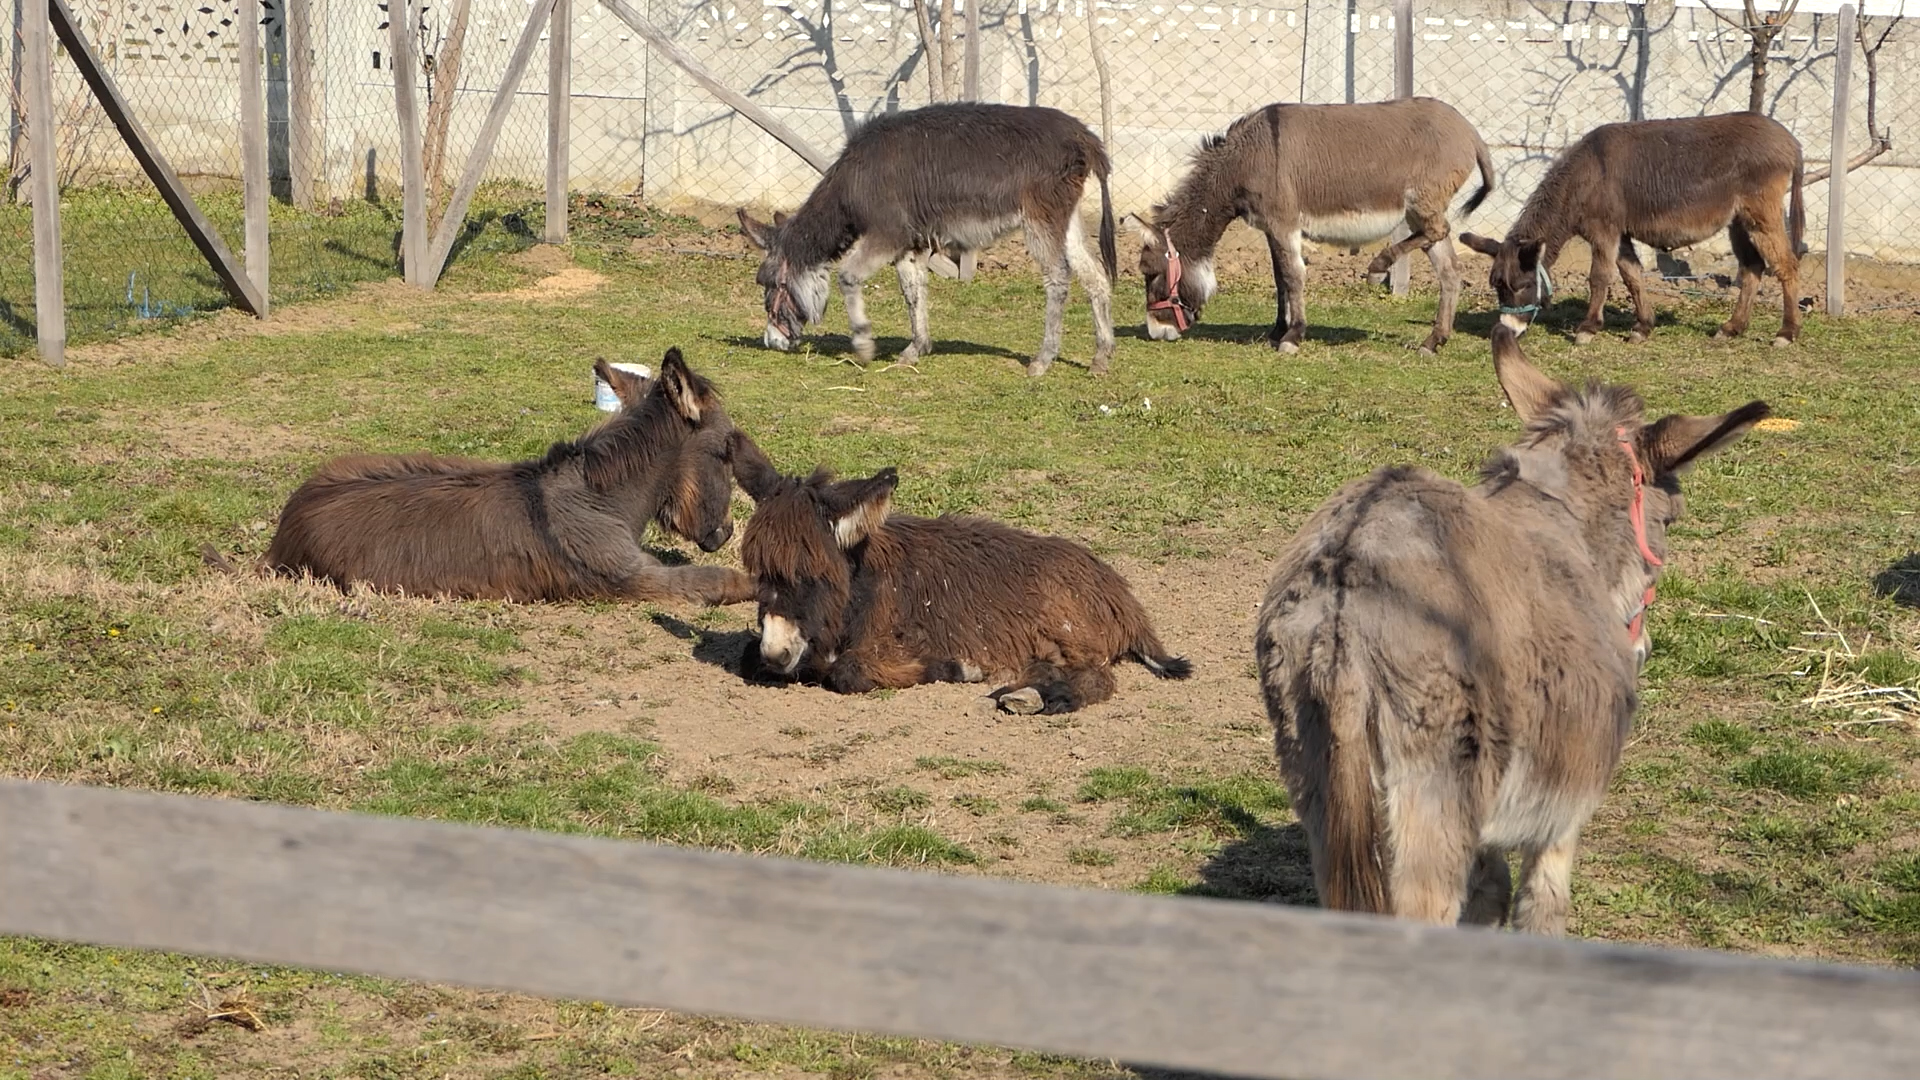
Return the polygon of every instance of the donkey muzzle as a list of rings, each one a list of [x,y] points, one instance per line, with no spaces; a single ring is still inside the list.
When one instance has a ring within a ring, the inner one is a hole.
[[[1150,339],[1156,341],[1170,342],[1180,340],[1180,332],[1174,324],[1161,321],[1152,312],[1148,312],[1145,319],[1145,325],[1147,334]]]
[[[793,346],[792,338],[769,320],[763,332],[763,344],[768,348],[780,351],[790,351]]]
[[[696,541],[701,550],[707,553],[713,553],[725,545],[731,538],[733,531],[732,522],[724,522],[710,530]]]
[[[807,642],[799,627],[786,618],[777,615],[763,614],[761,618],[760,655],[765,668],[791,678],[798,669],[807,649]]]

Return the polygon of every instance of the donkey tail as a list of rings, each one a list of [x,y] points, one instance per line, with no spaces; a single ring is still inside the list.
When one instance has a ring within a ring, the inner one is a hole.
[[[1114,218],[1109,193],[1109,170],[1103,169],[1099,174],[1101,202],[1101,218],[1098,238],[1102,263],[1110,284],[1117,289],[1117,255]]]
[[[1386,878],[1377,847],[1378,831],[1373,775],[1373,757],[1368,718],[1378,704],[1368,700],[1368,687],[1354,684],[1355,672],[1336,672],[1331,692],[1322,698],[1328,721],[1327,766],[1325,775],[1324,840],[1325,867],[1319,881],[1322,907],[1334,910],[1391,913]]]
[[[1803,194],[1804,168],[1804,159],[1796,160],[1791,181],[1789,212],[1789,223],[1790,239],[1793,253],[1797,257],[1806,253],[1808,249],[1804,242],[1805,222],[1805,210]]]
[[[1496,176],[1490,153],[1483,139],[1475,132],[1474,141],[1476,160],[1483,185],[1463,206],[1460,212],[1461,217],[1469,215],[1476,211],[1496,188]]]
[[[1193,668],[1192,663],[1185,658],[1166,654],[1157,641],[1148,646],[1136,646],[1133,656],[1154,675],[1159,678],[1177,680],[1186,679],[1192,674]]]

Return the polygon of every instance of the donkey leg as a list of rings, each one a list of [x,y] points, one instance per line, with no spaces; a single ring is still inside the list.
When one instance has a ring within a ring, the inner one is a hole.
[[[1070,667],[1047,661],[1034,661],[1015,684],[998,692],[995,696],[1003,710],[1020,714],[1059,714],[1071,712],[1111,697],[1117,685],[1109,665],[1094,665]]]
[[[1107,374],[1115,344],[1111,310],[1112,288],[1104,267],[1089,251],[1080,215],[1076,212],[1070,217],[1065,244],[1065,251],[1071,273],[1079,279],[1089,298],[1095,330],[1095,349],[1089,372],[1095,375]]]
[[[1653,328],[1654,312],[1644,287],[1644,270],[1631,237],[1623,235],[1620,240],[1616,264],[1633,306],[1635,315],[1635,324],[1628,338],[1629,343],[1638,344],[1647,340]]]
[[[1781,347],[1791,344],[1799,333],[1801,318],[1798,299],[1799,256],[1793,249],[1790,238],[1780,217],[1776,199],[1770,218],[1764,204],[1756,211],[1746,211],[1742,216],[1749,239],[1781,284],[1783,299],[1783,319],[1780,331],[1773,341],[1773,345]]]
[[[1589,277],[1589,310],[1584,320],[1575,328],[1574,341],[1578,346],[1588,344],[1603,327],[1606,300],[1611,286],[1619,241],[1619,237],[1609,237],[1590,242],[1592,253]]]
[[[1570,835],[1556,843],[1526,852],[1521,888],[1514,904],[1513,923],[1518,930],[1555,936],[1564,934],[1568,915],[1571,875],[1578,834]]]
[[[1304,307],[1304,281],[1305,263],[1301,248],[1302,234],[1297,229],[1284,235],[1280,241],[1281,253],[1285,255],[1284,263],[1276,257],[1276,280],[1277,302],[1283,306],[1285,328],[1277,339],[1269,339],[1274,348],[1283,354],[1296,352],[1304,339],[1305,328]]]
[[[726,567],[693,565],[689,566],[645,566],[631,573],[619,586],[618,592],[623,598],[645,602],[671,602],[713,606],[720,606],[751,601],[757,596],[754,580],[739,571]]]
[[[854,244],[840,264],[838,276],[849,321],[850,339],[856,357],[864,363],[872,360],[875,352],[871,325],[865,308],[863,287],[868,278],[886,261],[886,252],[876,253],[877,248],[864,238]]]
[[[1276,294],[1276,320],[1268,335],[1268,341],[1277,348],[1289,328],[1289,306],[1286,285],[1287,265],[1289,258],[1280,238],[1271,232],[1265,232],[1274,274]]]
[[[1505,853],[1497,849],[1483,848],[1478,852],[1469,876],[1466,903],[1459,922],[1465,925],[1500,926],[1508,917],[1512,891],[1509,865]]]
[[[1739,264],[1739,291],[1731,317],[1714,334],[1714,338],[1731,338],[1743,335],[1749,325],[1752,307],[1760,279],[1766,268],[1766,261],[1743,222],[1737,218],[1729,227],[1729,240]]]
[[[894,263],[908,311],[911,336],[910,344],[899,354],[898,363],[913,364],[921,357],[929,355],[932,349],[928,326],[928,272],[923,260],[924,252],[907,251],[901,254]]]
[[[1470,870],[1477,848],[1479,830],[1469,818],[1469,801],[1453,760],[1439,760],[1432,769],[1408,770],[1387,778],[1387,827],[1384,834],[1391,850],[1388,868],[1389,894],[1394,915],[1440,925],[1453,925],[1460,921]]]
[[[1066,247],[1067,230],[1064,225],[1035,220],[1032,216],[1027,216],[1024,225],[1027,249],[1041,270],[1046,298],[1045,322],[1042,343],[1028,367],[1028,375],[1036,377],[1044,374],[1058,356],[1061,342],[1065,306],[1068,296],[1071,272]]]
[[[1435,274],[1438,288],[1438,303],[1432,331],[1420,350],[1424,354],[1432,355],[1452,337],[1462,281],[1451,239],[1443,236],[1426,249]]]

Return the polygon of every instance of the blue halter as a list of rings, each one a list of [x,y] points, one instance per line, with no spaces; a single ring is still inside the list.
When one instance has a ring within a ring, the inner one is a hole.
[[[1544,262],[1536,264],[1536,286],[1537,298],[1534,304],[1515,306],[1501,306],[1497,309],[1500,314],[1525,315],[1533,315],[1542,311],[1552,295],[1552,283]]]

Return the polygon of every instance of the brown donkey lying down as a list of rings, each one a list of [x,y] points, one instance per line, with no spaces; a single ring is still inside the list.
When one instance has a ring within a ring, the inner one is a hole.
[[[1643,424],[1640,397],[1623,386],[1564,386],[1527,364],[1509,327],[1493,331],[1496,375],[1527,431],[1520,442],[1492,456],[1472,489],[1412,466],[1383,469],[1340,490],[1316,512],[1281,555],[1256,624],[1256,656],[1283,774],[1304,827],[1321,902],[1328,908],[1387,913],[1434,923],[1501,923],[1509,914],[1508,850],[1523,852],[1522,882],[1510,919],[1520,930],[1563,933],[1577,836],[1604,794],[1631,726],[1638,673],[1648,647],[1644,614],[1667,551],[1665,530],[1683,509],[1676,477],[1696,460],[1733,442],[1769,411],[1758,400],[1720,416],[1673,416]]]
[[[753,598],[752,582],[735,569],[707,566],[666,567],[639,544],[650,520],[712,552],[730,539],[731,457],[744,438],[730,422],[711,383],[689,370],[677,348],[667,351],[656,378],[647,381],[597,362],[596,371],[620,394],[623,410],[575,442],[555,444],[541,460],[493,463],[426,455],[342,457],[327,463],[289,498],[263,565],[274,572],[312,575],[344,587],[355,582],[412,594],[528,601],[603,597],[710,604],[739,603]]]
[[[1130,655],[1161,678],[1186,678],[1189,662],[1167,654],[1142,608],[1120,575],[1078,544],[971,517],[919,518],[889,513],[898,477],[891,467],[867,479],[834,482],[824,469],[805,479],[782,476],[758,454],[742,454],[736,468],[742,486],[759,504],[742,537],[742,559],[757,583],[761,634],[758,656],[761,672],[820,683],[839,693],[855,693],[934,682],[1007,682],[994,696],[1007,711],[1063,713],[1110,698],[1116,688],[1111,664]]]

